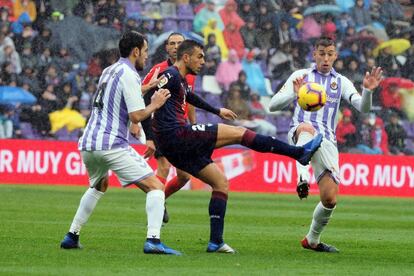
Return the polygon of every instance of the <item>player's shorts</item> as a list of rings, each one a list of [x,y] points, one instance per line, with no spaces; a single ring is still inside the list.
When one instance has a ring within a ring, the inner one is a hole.
[[[81,151],[82,158],[89,175],[89,183],[91,187],[95,187],[100,181],[104,177],[108,176],[108,170],[112,170],[117,176],[122,186],[126,186],[140,181],[154,174],[151,168],[144,159],[144,158],[137,153],[132,147],[126,148],[118,148],[109,150],[95,151]]]
[[[337,147],[334,143],[327,139],[323,139],[322,143],[319,150],[314,154],[312,158],[311,163],[316,181],[319,182],[320,178],[328,171],[330,172],[332,177],[334,181],[338,184],[340,183],[339,158],[339,155]],[[288,136],[288,140],[289,144],[294,145],[296,144],[295,133],[296,135],[296,126],[289,131]]]
[[[187,125],[168,132],[160,133],[155,136],[156,143],[160,149],[163,155],[167,158],[169,162],[177,168],[185,171],[197,177],[198,172],[212,162],[211,156],[215,148],[217,138],[218,124],[198,124],[196,125]]]

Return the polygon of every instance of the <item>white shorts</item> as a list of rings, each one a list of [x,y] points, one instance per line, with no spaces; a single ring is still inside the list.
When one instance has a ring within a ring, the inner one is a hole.
[[[312,157],[311,163],[316,181],[319,182],[320,178],[323,176],[326,171],[330,171],[332,178],[338,185],[340,182],[339,159],[339,155],[337,147],[334,143],[324,138],[320,147],[316,153]],[[288,134],[288,141],[290,145],[295,145],[295,134],[296,128],[292,128]]]
[[[147,163],[142,156],[141,156],[131,147],[126,148],[118,148],[109,150],[93,151],[81,151],[82,158],[89,175],[89,183],[91,187],[95,187],[103,177],[108,176],[108,170],[112,170],[117,176],[122,186],[126,186],[140,181],[154,174],[152,168]]]

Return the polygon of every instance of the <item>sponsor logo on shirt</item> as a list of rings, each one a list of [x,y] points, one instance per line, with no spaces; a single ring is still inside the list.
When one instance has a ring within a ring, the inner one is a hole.
[[[168,78],[164,75],[163,75],[159,83],[158,84],[158,88],[162,88],[164,86],[168,83]]]

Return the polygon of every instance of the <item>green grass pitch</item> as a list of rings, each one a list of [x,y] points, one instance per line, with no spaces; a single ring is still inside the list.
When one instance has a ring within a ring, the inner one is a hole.
[[[168,245],[183,252],[185,256],[144,255],[142,251],[146,231],[145,194],[136,189],[110,189],[100,201],[90,220],[81,233],[82,250],[61,250],[58,245],[68,229],[85,187],[51,186],[0,185],[0,275],[213,275],[410,275],[414,275],[414,200],[393,198],[340,197],[338,207],[323,236],[323,241],[333,244],[342,251],[338,254],[328,254],[312,252],[301,248],[299,242],[307,231],[317,196],[301,201],[294,195],[230,193],[226,218],[225,241],[239,252],[235,255],[211,254],[205,252],[209,234],[209,221],[207,209],[210,194],[206,192],[181,191],[167,201],[171,220],[162,230],[162,239]]]

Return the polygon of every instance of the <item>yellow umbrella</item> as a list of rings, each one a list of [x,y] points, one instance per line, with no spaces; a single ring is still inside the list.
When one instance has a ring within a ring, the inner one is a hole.
[[[78,111],[67,108],[66,108],[59,110],[49,113],[49,119],[51,123],[51,129],[52,133],[54,133],[60,129],[64,127],[66,127],[69,132],[73,131],[74,129],[81,128],[85,127],[86,121],[86,120]]]
[[[375,57],[378,56],[379,52],[384,49],[389,47],[392,55],[397,55],[402,53],[407,50],[411,47],[410,41],[406,39],[390,39],[392,40],[385,41],[380,44],[373,50],[373,54]]]

